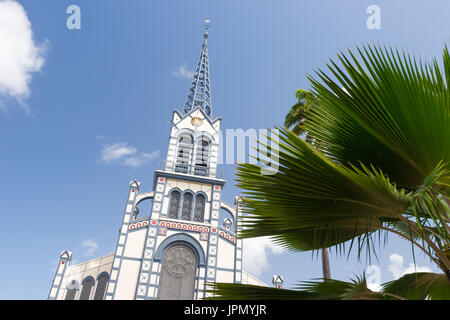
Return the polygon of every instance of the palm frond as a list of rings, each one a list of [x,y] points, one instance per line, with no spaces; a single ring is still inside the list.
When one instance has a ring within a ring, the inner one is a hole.
[[[262,175],[260,166],[249,164],[238,165],[237,183],[244,191],[244,213],[249,214],[244,219],[243,237],[272,236],[275,241],[290,248],[305,250],[321,248],[344,242],[356,236],[377,230],[381,227],[379,217],[397,218],[409,205],[410,195],[396,189],[382,173],[366,167],[358,168],[347,168],[336,163],[323,155],[290,131],[280,130],[278,172],[273,175]]]
[[[440,70],[437,63],[427,64],[417,61],[407,54],[391,49],[385,49],[374,46],[364,46],[357,49],[362,64],[350,50],[348,56],[341,53],[339,59],[343,67],[339,67],[333,60],[327,65],[336,82],[321,70],[317,71],[318,80],[310,76],[315,95],[320,96],[320,104],[311,111],[311,120],[309,124],[309,134],[323,143],[326,154],[345,166],[362,164],[381,169],[400,187],[412,190],[421,184],[439,162],[446,163],[450,161],[450,139],[445,138],[450,136],[450,91],[448,86],[450,57],[446,48],[444,52],[444,71]],[[445,76],[446,82],[441,78]]]
[[[280,289],[276,288],[251,285],[228,283],[213,283],[209,285],[209,289],[205,291],[214,295],[213,297],[204,298],[208,300],[306,300],[317,299],[317,295],[309,292],[301,292],[297,290]]]
[[[412,274],[407,274],[396,280],[383,284],[383,292],[398,295],[410,300],[422,300],[426,299],[435,300],[450,300],[450,282],[445,274],[425,273],[410,273]]]
[[[250,285],[226,283],[215,283],[209,284],[209,289],[206,291],[214,295],[206,299],[213,300],[308,300],[373,300],[402,299],[402,297],[387,293],[373,291],[368,288],[365,275],[349,282],[331,279],[318,279],[314,281],[307,281],[301,282],[293,289],[282,289]]]

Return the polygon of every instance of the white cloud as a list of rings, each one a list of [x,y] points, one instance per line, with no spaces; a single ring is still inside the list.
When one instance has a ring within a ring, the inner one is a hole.
[[[174,75],[179,78],[181,78],[192,79],[195,73],[194,71],[187,70],[187,64],[185,63],[183,63],[177,70],[173,72],[173,76]]]
[[[30,111],[24,100],[29,96],[30,92],[29,84],[31,80],[32,73],[40,71],[44,63],[44,54],[47,48],[46,44],[37,45],[34,41],[32,28],[26,12],[20,3],[12,0],[0,0],[0,102],[0,107],[3,105],[1,99],[10,98],[16,99],[25,109],[28,114]]]
[[[116,144],[108,145],[104,145],[102,150],[101,151],[101,157],[104,162],[109,163],[113,161],[118,160],[126,156],[132,155],[136,153],[138,151],[135,147],[127,145],[126,143],[114,143]]]
[[[132,167],[137,168],[147,163],[159,156],[159,149],[151,153],[140,152],[133,146],[121,142],[109,145],[104,145],[100,153],[103,161],[108,164],[114,162],[118,162],[123,165]]]
[[[86,250],[82,256],[89,257],[93,256],[96,251],[97,251],[99,247],[98,243],[91,239],[87,239],[89,240],[84,240],[82,243],[82,247],[85,248],[86,248]]]
[[[366,276],[367,286],[370,290],[375,291],[381,291],[382,287],[381,286],[381,268],[377,265],[371,265],[367,267],[366,272]]]
[[[243,266],[245,271],[247,271],[255,276],[260,276],[263,271],[269,268],[268,257],[269,254],[280,254],[285,251],[283,248],[275,244],[267,237],[261,237],[257,238],[244,239],[243,250]]]
[[[140,166],[149,162],[155,158],[159,156],[159,150],[157,150],[151,153],[140,153],[137,155],[130,157],[124,159],[123,164],[127,166],[130,166],[135,168],[140,167]]]
[[[390,259],[391,263],[388,267],[388,269],[393,275],[396,280],[406,274],[417,272],[431,272],[433,271],[429,268],[424,266],[421,267],[416,265],[412,263],[410,263],[408,267],[405,268],[403,265],[404,261],[404,257],[400,255],[395,253],[390,255]]]

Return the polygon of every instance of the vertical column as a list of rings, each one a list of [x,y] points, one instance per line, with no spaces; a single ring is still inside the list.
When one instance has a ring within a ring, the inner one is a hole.
[[[219,220],[220,210],[220,205],[221,185],[214,185],[212,189],[212,199],[211,204],[212,208],[211,215],[211,233],[209,239],[207,257],[206,280],[208,282],[215,282],[216,280],[217,263],[218,233]],[[205,293],[206,298],[212,295],[209,293]]]
[[[243,209],[242,197],[235,197],[236,211],[236,233],[237,235],[236,240],[236,244],[235,251],[236,249],[235,270],[235,276],[234,283],[242,283],[242,269],[243,247],[243,241],[240,237],[243,226],[242,207]]]
[[[66,250],[62,252],[61,252],[58,266],[57,267],[54,279],[53,280],[51,289],[48,298],[48,300],[56,300],[58,296],[59,292],[61,288],[62,281],[64,277],[66,269],[67,269],[68,263],[71,259],[72,255],[72,252]]]
[[[173,171],[174,169],[174,164],[176,160],[176,156],[177,138],[172,135],[169,139],[169,143],[168,152],[166,160],[165,169],[167,171]]]
[[[136,290],[135,298],[138,300],[151,299],[155,299],[157,291],[158,283],[157,283],[160,271],[160,263],[153,261],[153,255],[155,251],[157,235],[158,235],[159,217],[161,213],[163,195],[166,183],[166,178],[162,177],[158,177],[156,187],[150,223],[147,232],[141,265],[138,278],[138,284]]]
[[[129,184],[130,189],[127,202],[122,224],[121,228],[119,232],[119,236],[117,244],[110,277],[106,293],[105,300],[113,300],[115,295],[117,284],[118,279],[120,272],[120,266],[121,266],[124,249],[126,244],[131,216],[134,211],[136,195],[140,187],[140,183],[135,180]]]
[[[210,170],[208,176],[211,177],[216,177],[217,171],[218,158],[219,148],[220,145],[217,143],[213,143],[212,141],[211,147],[211,151],[210,162],[209,166]]]

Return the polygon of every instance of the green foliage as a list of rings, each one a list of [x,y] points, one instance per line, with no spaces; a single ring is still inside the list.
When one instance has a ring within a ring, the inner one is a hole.
[[[250,164],[238,165],[237,183],[244,191],[244,228],[241,237],[269,236],[278,244],[293,250],[315,250],[332,246],[345,250],[348,243],[352,249],[357,241],[358,254],[364,249],[371,251],[373,234],[381,232],[393,232],[423,251],[444,271],[444,275],[416,274],[414,279],[408,275],[385,286],[382,297],[414,299],[447,297],[449,291],[450,259],[449,197],[450,191],[450,56],[446,47],[443,53],[443,68],[435,61],[431,64],[418,61],[405,52],[374,46],[365,46],[356,49],[359,59],[350,51],[337,55],[342,67],[331,61],[327,65],[330,75],[319,69],[314,77],[309,77],[313,91],[298,91],[298,100],[286,117],[286,127],[294,128],[296,132],[280,129],[279,140],[272,138],[272,146],[260,144],[262,151],[278,151],[278,171],[272,175],[264,175],[262,167]],[[305,298],[305,292],[324,293],[328,287],[341,298],[364,297],[379,298],[378,294],[367,291],[364,278],[353,281],[349,295],[342,295],[346,284],[329,279],[321,285],[314,283],[299,292],[283,292],[284,296],[299,294]],[[320,148],[315,148],[297,136],[307,128],[309,140],[320,142]],[[217,289],[226,289],[230,294],[233,285],[225,287],[218,285]],[[274,292],[264,288],[266,297]]]
[[[295,134],[299,135],[303,134],[306,130],[310,114],[310,110],[314,108],[318,103],[317,99],[311,92],[304,90],[298,89],[296,92],[297,103],[292,106],[290,110],[286,116],[284,125],[292,130]]]
[[[422,300],[426,299],[435,300],[450,300],[450,283],[445,274],[423,273],[414,273],[410,274],[407,274],[396,280],[383,284],[383,291],[389,293],[404,297],[410,300]]]
[[[280,289],[260,286],[225,283],[219,283],[211,284],[208,292],[216,295],[207,299],[244,300],[422,300],[426,299],[437,300],[450,300],[450,283],[444,274],[424,273],[413,273],[405,275],[399,279],[382,284],[380,292],[370,290],[367,286],[366,279],[364,275],[348,282],[330,279],[320,279],[316,281],[309,281],[301,282],[294,290]]]

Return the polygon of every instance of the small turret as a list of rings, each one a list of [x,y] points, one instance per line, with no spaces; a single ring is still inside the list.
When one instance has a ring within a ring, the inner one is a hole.
[[[272,282],[274,288],[280,288],[278,289],[282,288],[282,286],[284,282],[284,281],[281,275],[273,275]]]

